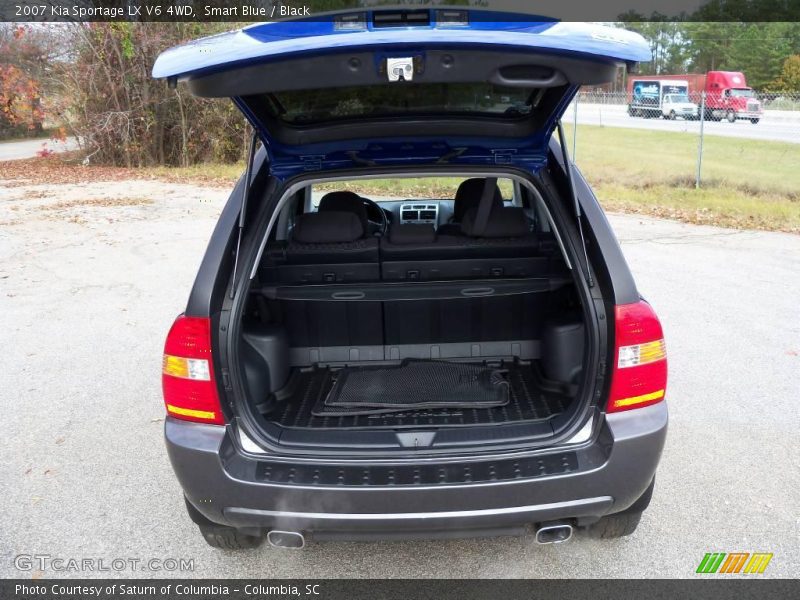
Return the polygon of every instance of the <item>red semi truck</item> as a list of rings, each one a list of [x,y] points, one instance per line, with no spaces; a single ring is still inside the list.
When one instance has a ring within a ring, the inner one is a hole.
[[[738,120],[748,120],[752,123],[758,123],[763,115],[763,108],[753,89],[747,86],[744,74],[740,72],[724,71],[710,71],[704,74],[637,76],[628,80],[627,87],[629,100],[633,98],[633,86],[636,81],[646,81],[677,80],[688,83],[688,90],[691,100],[699,105],[701,104],[701,92],[706,92],[705,107],[705,119],[720,121],[724,118],[731,122]]]

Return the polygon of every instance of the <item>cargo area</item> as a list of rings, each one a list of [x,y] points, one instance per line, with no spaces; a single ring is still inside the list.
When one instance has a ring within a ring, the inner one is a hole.
[[[421,408],[363,414],[356,410],[326,411],[324,406],[341,370],[328,367],[314,367],[293,370],[286,387],[275,395],[273,404],[265,408],[265,415],[283,427],[321,429],[345,429],[372,428],[383,429],[431,427],[461,427],[521,422],[544,421],[565,411],[571,399],[569,387],[544,380],[536,364],[498,361],[474,363],[500,371],[508,387],[508,400],[505,404],[489,407],[466,407],[453,397],[451,407]],[[415,392],[430,387],[436,387],[438,381],[421,379],[413,387]]]
[[[476,227],[481,203],[486,201],[486,179],[471,178],[459,183],[452,199],[371,200],[350,191],[321,193],[305,188],[287,200],[264,247],[243,314],[238,354],[250,407],[263,432],[281,444],[306,446],[396,447],[401,432],[427,431],[429,444],[474,442],[551,436],[575,406],[580,393],[585,349],[584,312],[560,241],[542,203],[529,190],[507,183],[490,194],[491,209],[484,205],[483,226]]]

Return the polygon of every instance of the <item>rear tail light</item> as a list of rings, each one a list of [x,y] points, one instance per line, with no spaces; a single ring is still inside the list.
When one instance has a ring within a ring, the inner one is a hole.
[[[667,376],[667,365],[665,344],[661,325],[655,313],[648,303],[641,301],[637,303],[615,306],[615,353],[610,396],[606,412],[617,412],[651,405],[663,400],[665,396]]]
[[[179,419],[205,423],[224,424],[212,363],[211,346],[211,330],[210,319],[193,317],[179,316],[171,327],[166,340],[162,366],[162,384],[164,400],[168,414]]]

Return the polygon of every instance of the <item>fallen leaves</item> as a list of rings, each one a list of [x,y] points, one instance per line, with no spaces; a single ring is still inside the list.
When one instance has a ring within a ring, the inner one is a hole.
[[[180,171],[171,172],[167,169],[130,168],[93,165],[82,165],[77,163],[77,155],[73,153],[61,153],[56,155],[21,160],[5,161],[0,162],[0,180],[7,180],[6,187],[41,184],[54,184],[58,185],[83,183],[87,181],[105,181],[140,180],[162,181],[172,183],[201,184],[214,187],[230,187],[234,179],[194,172],[190,176]]]

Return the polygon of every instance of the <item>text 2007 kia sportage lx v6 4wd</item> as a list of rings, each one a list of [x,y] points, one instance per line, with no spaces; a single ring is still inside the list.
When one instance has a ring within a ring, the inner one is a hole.
[[[235,187],[215,229],[185,310],[168,333],[163,360],[166,444],[191,517],[211,546],[251,548],[266,539],[276,547],[302,547],[307,538],[374,538],[468,536],[534,532],[539,543],[564,542],[577,527],[599,538],[631,534],[649,503],[667,428],[665,349],[660,321],[639,293],[597,200],[569,159],[560,118],[582,84],[602,84],[651,54],[642,37],[623,30],[479,11],[426,9],[418,11],[356,11],[305,20],[260,24],[172,49],[159,56],[153,72],[173,85],[182,79],[197,96],[231,98],[255,130],[247,171]]]

